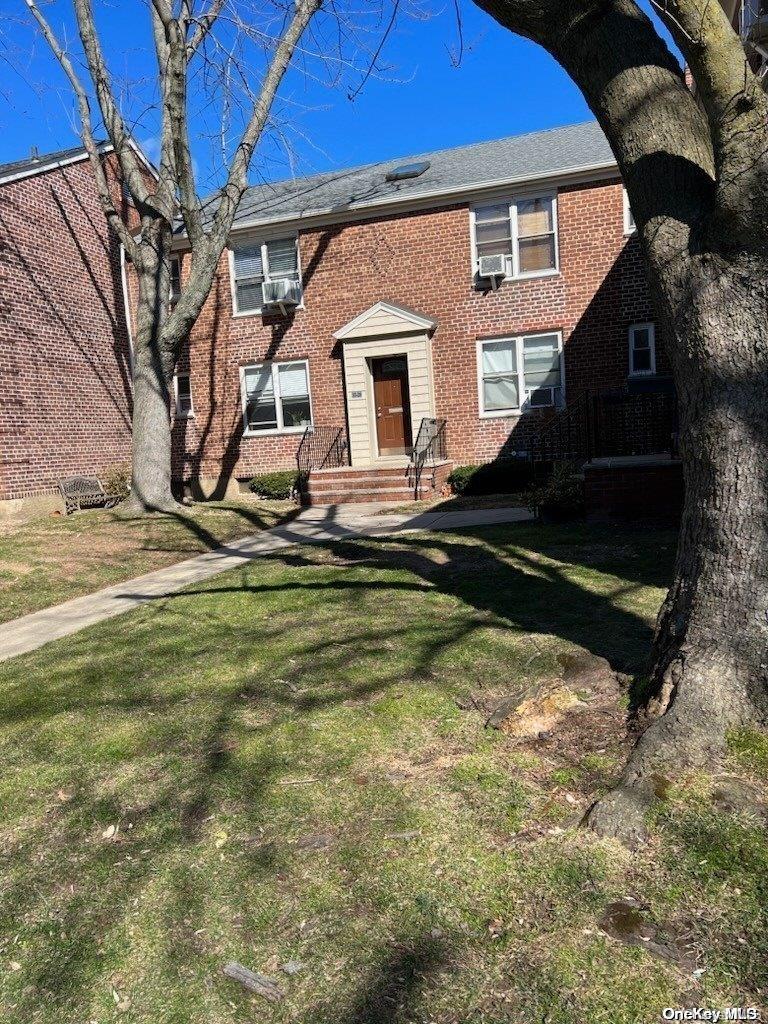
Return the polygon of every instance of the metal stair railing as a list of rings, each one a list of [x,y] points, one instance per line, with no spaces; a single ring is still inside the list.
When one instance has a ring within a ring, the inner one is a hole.
[[[296,455],[297,465],[301,480],[305,482],[312,470],[338,468],[348,465],[348,444],[345,427],[329,426],[311,426],[306,429],[298,446]]]
[[[410,485],[414,492],[414,497],[417,501],[420,496],[421,481],[424,469],[428,463],[432,466],[434,483],[434,469],[436,464],[445,460],[447,456],[446,437],[446,420],[435,418],[423,418],[420,425],[416,441],[413,447],[408,472]]]

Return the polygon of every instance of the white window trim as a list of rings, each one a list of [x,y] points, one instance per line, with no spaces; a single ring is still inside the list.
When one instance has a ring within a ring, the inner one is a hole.
[[[629,198],[626,188],[622,187],[623,197],[623,225],[624,235],[628,237],[637,233],[637,228],[631,220],[632,214]]]
[[[651,322],[633,324],[629,327],[628,338],[629,377],[635,378],[655,376],[656,370],[655,324]],[[650,357],[650,369],[638,371],[633,369],[634,335],[635,331],[647,329],[649,333]]]
[[[268,242],[290,237],[294,238],[296,246],[298,282],[301,294],[301,302],[292,309],[304,309],[304,295],[300,245],[298,232],[283,232],[255,235],[246,235],[230,241],[227,252],[231,295],[231,306],[233,318],[239,318],[255,316],[261,316],[264,310],[263,306],[250,310],[239,311],[237,304],[237,292],[234,262],[234,248],[254,242],[258,242],[261,248],[262,262],[263,267],[268,266],[267,246]],[[272,280],[269,276],[263,280]]]
[[[279,388],[279,377],[278,368],[282,365],[303,364],[306,372],[308,395],[310,410],[310,425],[314,425],[314,414],[311,393],[311,385],[309,361],[305,359],[285,359],[278,361],[265,360],[260,362],[245,364],[240,367],[240,378],[241,400],[243,419],[243,437],[258,437],[304,433],[308,426],[284,427],[283,422],[282,398]],[[247,370],[258,370],[268,366],[271,367],[273,388],[278,426],[265,430],[255,430],[249,429],[247,417],[247,393],[245,383],[245,375]]]
[[[180,373],[175,373],[173,378],[174,392],[174,416],[178,419],[191,419],[195,418],[194,407],[194,403],[191,386],[191,374],[187,371]],[[185,411],[180,408],[178,383],[179,377],[186,377],[190,383],[189,395],[190,401],[190,407],[189,411]]]
[[[517,335],[506,335],[495,337],[485,337],[477,340],[476,347],[478,401],[479,419],[506,418],[536,412],[543,409],[564,408],[566,391],[563,339],[561,330],[550,330],[533,332]],[[503,341],[515,342],[517,363],[518,395],[523,396],[525,392],[524,377],[523,339],[555,335],[558,340],[558,350],[560,362],[561,386],[560,384],[561,401],[559,406],[531,406],[525,399],[520,406],[499,410],[486,411],[484,407],[482,353],[483,346],[488,343]]]
[[[495,198],[489,198],[470,206],[470,224],[471,260],[473,279],[477,279],[479,259],[477,251],[476,232],[476,209],[506,202],[510,209],[510,227],[512,234],[512,255],[507,257],[507,265],[511,272],[506,274],[502,280],[507,281],[529,280],[560,275],[559,253],[558,192],[554,190],[517,193],[511,197],[507,195]],[[552,200],[555,253],[555,267],[547,270],[519,272],[519,257],[517,211],[517,202],[533,198],[548,199]]]

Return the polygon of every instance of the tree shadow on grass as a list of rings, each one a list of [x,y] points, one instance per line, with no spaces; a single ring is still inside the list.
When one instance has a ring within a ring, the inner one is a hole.
[[[0,720],[17,735],[12,757],[23,758],[41,773],[40,794],[51,805],[40,824],[34,814],[19,823],[18,840],[26,868],[5,886],[3,915],[14,930],[18,920],[39,920],[38,942],[51,953],[27,969],[15,1003],[18,1019],[39,1010],[40,1003],[85,1014],[92,973],[110,969],[101,949],[106,937],[129,927],[135,901],[167,874],[172,881],[163,897],[164,933],[179,965],[194,959],[199,908],[183,894],[211,881],[212,861],[201,875],[185,874],[184,863],[209,856],[216,816],[235,813],[258,842],[228,870],[242,892],[284,869],[290,855],[285,834],[272,841],[269,804],[286,773],[341,773],[352,754],[318,746],[310,715],[343,703],[374,700],[395,684],[427,678],[450,652],[491,628],[515,639],[526,632],[553,634],[625,667],[641,655],[651,636],[647,619],[616,603],[618,595],[660,582],[659,558],[604,554],[579,566],[578,551],[607,542],[603,532],[506,529],[346,540],[278,551],[223,579],[146,607],[139,615],[111,621],[0,669]],[[441,951],[425,939],[388,953],[349,1006],[326,1020],[351,1024],[403,1022],[425,974],[439,966]],[[70,779],[49,783],[51,761],[65,762]],[[73,798],[59,803],[49,789],[72,784]],[[103,840],[102,831],[116,821],[122,826],[116,841]],[[524,664],[510,655],[509,672],[524,672]],[[608,562],[615,585],[598,578]],[[305,829],[313,818],[308,809],[295,825]],[[220,953],[209,951],[210,968],[216,972]]]
[[[397,1024],[414,1019],[411,1010],[428,978],[448,962],[448,951],[444,941],[425,935],[409,941],[405,940],[386,951],[378,962],[360,982],[357,994],[348,1005],[335,1006],[325,1016],[322,1012],[315,1019],[318,1024]]]
[[[409,571],[417,580],[346,579],[268,584],[253,582],[259,571],[255,562],[238,584],[221,586],[216,583],[182,593],[178,597],[245,592],[256,595],[305,590],[398,591],[418,593],[433,589],[455,598],[504,627],[535,633],[551,634],[607,659],[615,670],[634,673],[642,670],[653,633],[650,623],[622,605],[632,593],[648,587],[663,587],[668,579],[673,555],[672,541],[664,552],[665,532],[652,534],[658,541],[651,556],[639,557],[625,552],[610,556],[610,533],[580,527],[574,543],[574,529],[538,533],[538,544],[530,543],[535,534],[530,527],[500,529],[476,528],[423,535],[402,534],[386,538],[357,538],[324,542],[318,546],[338,564],[376,571]],[[271,553],[269,557],[292,569],[319,567],[324,563],[311,545]],[[590,542],[599,555],[585,565],[578,562],[580,541]],[[617,585],[605,594],[594,585],[596,576],[617,575]]]

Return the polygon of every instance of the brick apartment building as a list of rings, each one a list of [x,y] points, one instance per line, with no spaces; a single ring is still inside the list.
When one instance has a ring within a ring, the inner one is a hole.
[[[443,477],[450,464],[475,463],[532,452],[550,423],[582,436],[585,394],[601,388],[639,396],[665,387],[666,365],[653,319],[640,253],[615,161],[597,124],[588,123],[248,189],[212,290],[178,368],[173,414],[174,476],[196,492],[221,496],[261,470],[296,467],[298,448],[311,426],[313,467],[336,466],[314,474],[315,501],[363,496],[404,497],[411,451],[424,425],[437,420],[444,432]],[[57,480],[70,474],[101,474],[130,458],[130,331],[125,312],[136,283],[99,209],[85,153],[73,150],[0,166],[0,501],[54,493]],[[176,284],[186,276],[184,237],[176,243]],[[336,439],[335,463],[326,459],[328,438]],[[109,173],[119,191],[108,147],[104,148]]]
[[[109,232],[97,199],[90,167],[83,149],[72,149],[0,166],[0,500],[8,510],[17,500],[54,493],[57,480],[78,473],[100,474],[115,465],[129,462],[131,401],[129,340],[126,320],[120,247]],[[108,176],[120,194],[108,146],[103,147]]]
[[[262,469],[296,467],[297,449],[309,424],[320,438],[343,432],[345,469],[315,477],[316,500],[341,500],[355,489],[370,496],[400,497],[411,448],[425,419],[445,420],[446,457],[452,464],[477,463],[529,451],[536,435],[551,418],[563,420],[589,389],[619,388],[629,392],[652,392],[667,370],[653,318],[640,252],[615,160],[598,125],[587,123],[250,189],[245,196],[210,296],[179,369],[174,427],[175,475],[218,495]],[[179,273],[185,279],[184,239],[178,239]]]

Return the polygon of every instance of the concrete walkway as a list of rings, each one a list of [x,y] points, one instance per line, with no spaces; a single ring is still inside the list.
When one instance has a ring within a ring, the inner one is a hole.
[[[404,514],[388,513],[382,505],[364,504],[308,508],[290,522],[228,544],[181,562],[0,625],[0,662],[23,654],[96,623],[132,610],[142,605],[168,596],[260,557],[267,556],[289,546],[367,537],[388,536],[404,532],[448,529],[498,524],[530,520],[533,516],[524,508],[510,508]]]

